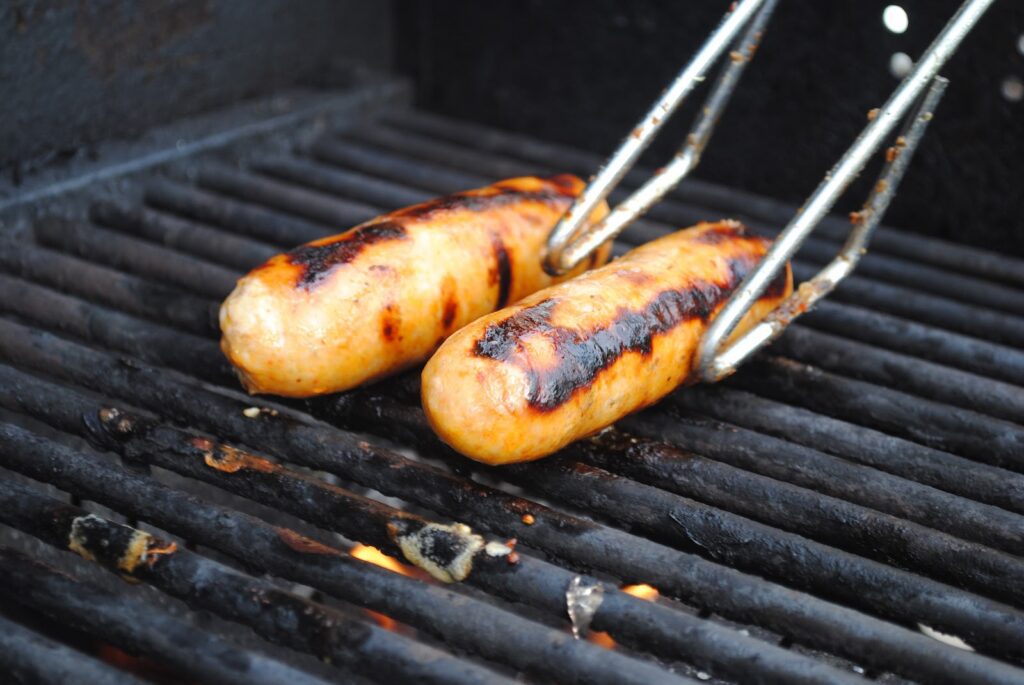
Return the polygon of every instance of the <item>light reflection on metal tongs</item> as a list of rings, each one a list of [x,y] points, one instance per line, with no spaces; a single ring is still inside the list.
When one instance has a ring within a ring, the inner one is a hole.
[[[757,268],[749,274],[716,317],[702,338],[695,367],[696,379],[708,382],[720,380],[735,371],[736,367],[781,333],[790,322],[827,294],[855,268],[892,198],[899,183],[945,89],[948,82],[937,73],[994,0],[966,0],[883,106],[778,237]],[[812,279],[804,283],[768,317],[735,340],[727,341],[736,326],[772,280],[794,254],[901,121],[905,122],[893,146],[887,149],[885,165],[862,210],[853,215],[853,229],[837,256]]]
[[[694,371],[695,380],[714,382],[729,375],[745,360],[776,337],[796,318],[829,292],[854,269],[887,208],[948,82],[937,73],[994,0],[966,0],[881,109],[874,111],[867,126],[778,237],[770,250],[722,308],[702,338]],[[771,0],[739,2],[637,127],[603,167],[550,236],[545,267],[556,274],[569,269],[648,210],[694,168],[747,60],[751,57],[775,3]],[[886,162],[862,210],[852,215],[852,232],[834,260],[799,288],[766,318],[739,337],[729,340],[731,333],[767,287],[901,122],[904,126],[886,153]],[[614,188],[657,134],[662,122],[669,116],[738,32],[750,24],[732,55],[731,63],[724,69],[683,148],[668,166],[612,211],[604,221],[583,231],[583,220]]]

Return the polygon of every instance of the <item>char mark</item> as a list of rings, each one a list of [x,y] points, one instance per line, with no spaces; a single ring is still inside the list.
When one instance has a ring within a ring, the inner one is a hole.
[[[550,412],[565,404],[575,393],[590,387],[601,373],[628,352],[650,355],[654,337],[672,330],[683,322],[698,319],[706,322],[714,311],[723,303],[757,262],[757,258],[736,258],[730,261],[729,275],[722,284],[699,279],[683,290],[669,289],[661,291],[641,310],[619,309],[610,325],[587,331],[551,324],[551,316],[559,299],[551,298],[516,312],[502,321],[489,325],[474,347],[474,355],[516,365],[525,372],[529,380],[528,404],[537,411]],[[555,352],[556,363],[550,368],[537,368],[528,357],[524,339],[533,335],[547,337]]]
[[[512,259],[500,235],[492,233],[491,238],[494,261],[489,273],[489,280],[492,285],[498,284],[498,294],[495,309],[501,309],[508,304],[511,286],[512,274]]]
[[[766,288],[762,298],[780,298],[785,292],[788,284],[790,267],[787,263],[778,273],[769,284]]]
[[[453,296],[449,295],[448,299],[444,303],[442,319],[443,328],[447,330],[451,327],[455,319],[457,312],[457,303]]]
[[[731,278],[737,286],[760,262],[760,258],[750,258],[738,257],[729,260],[729,267]],[[785,265],[766,287],[761,298],[779,298],[785,293],[789,278],[789,266]]]
[[[383,314],[381,328],[382,336],[387,342],[392,342],[398,339],[401,320],[398,308],[394,303],[390,303],[385,306]]]
[[[377,243],[395,240],[403,240],[407,238],[406,230],[402,225],[391,221],[384,221],[355,229],[339,240],[320,245],[305,245],[286,253],[290,262],[303,268],[297,283],[298,287],[308,290],[313,289],[337,266],[351,262],[367,247]]]

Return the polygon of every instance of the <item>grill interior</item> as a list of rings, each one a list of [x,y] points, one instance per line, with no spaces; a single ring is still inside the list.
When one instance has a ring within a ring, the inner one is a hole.
[[[30,229],[0,241],[0,663],[25,682],[58,682],[70,672],[104,683],[185,678],[193,682],[503,682],[651,683],[656,682],[1024,682],[1024,262],[882,228],[857,274],[753,363],[720,385],[685,389],[607,432],[542,462],[493,470],[452,455],[432,437],[418,406],[416,372],[337,397],[296,404],[243,396],[217,346],[216,308],[240,274],[283,249],[338,231],[393,208],[520,174],[591,173],[601,161],[588,153],[383,103],[364,116],[324,116],[253,126],[177,154],[63,185],[73,195],[39,196]],[[690,180],[621,238],[619,252],[672,228],[727,216],[769,233],[788,221],[793,208],[731,189]],[[473,540],[461,522],[490,541],[516,543],[478,551],[464,581],[445,585],[415,570],[404,574],[362,560],[369,544],[404,562],[403,540],[448,569]],[[823,226],[793,264],[801,280],[832,257],[846,230],[838,217]],[[600,586],[589,634],[575,640],[569,629],[567,590]],[[618,588],[639,583],[658,588],[657,599],[636,596]],[[139,657],[105,658],[100,642]]]

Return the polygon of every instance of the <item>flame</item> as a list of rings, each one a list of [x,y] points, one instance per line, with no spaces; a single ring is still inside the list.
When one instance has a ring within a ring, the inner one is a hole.
[[[350,551],[351,556],[366,562],[379,566],[388,570],[405,576],[422,580],[429,580],[430,576],[416,567],[402,563],[397,559],[382,552],[377,548],[369,545],[357,544]]]
[[[646,584],[636,584],[634,585],[627,585],[620,588],[623,592],[647,601],[655,601],[659,595],[658,589]]]
[[[591,631],[587,636],[588,641],[606,649],[615,649],[617,644],[613,638],[606,632],[600,631]]]
[[[98,659],[110,665],[158,685],[180,685],[193,682],[182,679],[182,675],[171,667],[143,656],[134,656],[109,643],[95,641],[95,652]]]
[[[386,615],[369,609],[362,609],[366,614],[383,629],[393,632],[397,632],[397,622],[393,619]]]
[[[623,592],[647,601],[655,601],[659,595],[658,590],[650,585],[642,584],[637,584],[633,585],[627,585],[620,587]],[[606,632],[598,631],[592,631],[588,636],[589,641],[607,649],[615,649],[617,645],[616,641]]]
[[[428,578],[427,574],[414,567],[402,563],[393,557],[385,554],[375,547],[361,544],[357,544],[350,551],[351,556],[361,560],[381,567],[393,572],[409,577],[423,579]],[[380,626],[385,629],[394,632],[398,630],[397,622],[387,615],[368,609],[362,610]]]
[[[412,575],[409,569],[395,558],[385,554],[378,549],[367,545],[357,544],[350,551],[351,556],[361,560],[400,574],[408,576]]]

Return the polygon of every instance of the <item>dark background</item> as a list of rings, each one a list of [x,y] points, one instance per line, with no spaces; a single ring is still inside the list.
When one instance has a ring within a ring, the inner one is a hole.
[[[443,2],[399,2],[396,13],[399,29],[396,47],[399,67],[416,79],[418,104],[430,110],[472,119],[609,154],[720,19],[728,4],[722,0],[556,0],[500,1],[447,0]],[[807,197],[864,126],[868,109],[881,105],[897,83],[889,70],[890,56],[898,50],[916,58],[960,4],[955,0],[781,0],[765,39],[721,123],[695,176],[799,203]],[[991,9],[943,72],[952,82],[886,220],[895,226],[1024,256],[1024,102],[1010,102],[1001,94],[1001,82],[1010,75],[1024,79],[1024,58],[1017,46],[1024,32],[1024,2],[1001,0]],[[666,160],[681,142],[704,89],[695,93],[690,107],[676,115],[645,159],[655,166]],[[909,13],[909,30],[897,36],[886,29],[881,19],[884,6],[898,3]],[[857,209],[867,191],[858,188],[844,199],[844,208]]]
[[[68,159],[91,155],[94,144],[103,140],[131,138],[156,125],[300,84],[344,86],[344,65],[356,61],[384,70],[391,66],[393,25],[390,3],[361,0],[0,0],[0,172],[14,179]]]
[[[415,81],[417,103],[424,108],[577,145],[607,156],[718,21],[729,3],[725,0],[7,0],[0,3],[0,172],[12,185],[33,172],[92,154],[100,140],[131,138],[158,124],[297,85],[344,86],[356,63],[409,75]],[[881,104],[897,82],[888,69],[894,51],[918,55],[958,5],[957,0],[888,0],[905,6],[911,19],[907,33],[892,35],[881,22],[884,0],[782,0],[762,46],[746,74],[696,176],[800,203],[864,126],[866,111]],[[913,230],[1024,256],[1024,102],[1010,102],[1000,92],[1004,78],[1024,78],[1024,57],[1017,46],[1024,32],[1024,2],[998,0],[944,72],[953,82],[886,221]],[[703,93],[698,90],[690,107],[672,121],[647,160],[657,166],[675,150]],[[856,208],[864,198],[862,189],[840,209]]]

